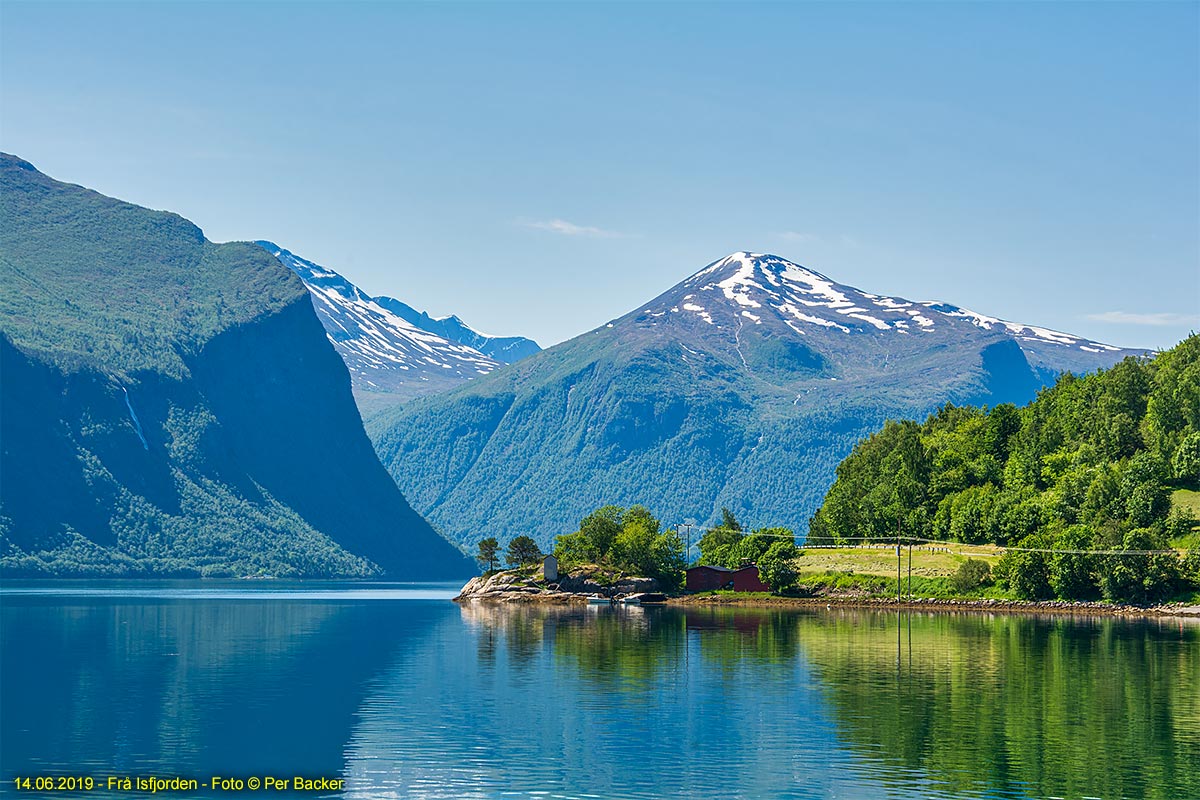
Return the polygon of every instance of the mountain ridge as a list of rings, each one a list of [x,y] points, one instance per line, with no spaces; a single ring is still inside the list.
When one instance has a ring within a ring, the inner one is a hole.
[[[381,398],[391,397],[400,400],[443,391],[540,350],[537,343],[523,337],[494,337],[478,332],[454,315],[436,319],[392,297],[370,295],[339,273],[302,257],[270,241],[259,240],[254,243],[275,257],[299,276],[311,295],[315,309],[332,344],[346,362],[360,406],[378,404]]]

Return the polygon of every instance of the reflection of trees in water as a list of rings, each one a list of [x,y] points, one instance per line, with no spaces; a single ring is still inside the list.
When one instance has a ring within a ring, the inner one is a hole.
[[[861,752],[921,769],[959,793],[986,787],[1019,796],[1200,797],[1200,630],[1173,621],[1134,623],[1105,619],[1091,622],[982,615],[912,617],[912,636],[896,636],[897,617],[886,614],[814,617],[803,629],[804,651],[830,700],[845,739]]]
[[[493,661],[500,642],[516,663],[530,660],[548,643],[556,657],[570,661],[584,676],[644,683],[652,680],[665,669],[674,670],[685,657],[684,651],[689,634],[698,644],[699,655],[712,665],[729,670],[750,661],[776,663],[789,661],[797,657],[800,641],[795,613],[768,610],[715,608],[708,609],[575,607],[467,604],[462,607],[462,615],[467,624],[479,631],[478,648],[481,660]]]
[[[1172,621],[1077,620],[977,614],[915,614],[899,617],[895,614],[845,609],[827,612],[734,608],[601,609],[467,606],[461,613],[480,632],[480,661],[494,660],[499,650],[521,665],[549,652],[557,664],[602,690],[635,691],[654,684],[693,680],[693,686],[771,686],[773,692],[795,680],[811,681],[827,699],[840,736],[852,751],[874,763],[892,765],[897,781],[918,771],[951,795],[986,793],[1008,796],[1200,797],[1200,626]]]
[[[498,642],[516,665],[532,662],[542,648],[548,648],[560,663],[569,665],[585,678],[629,686],[647,684],[664,670],[675,670],[683,657],[684,636],[683,619],[677,612],[667,608],[554,606],[463,604],[462,618],[480,633],[477,646],[481,661],[494,662]]]
[[[699,633],[700,654],[707,661],[728,672],[749,661],[759,664],[787,664],[798,657],[800,640],[795,612],[760,609],[734,608],[712,608],[708,609],[690,609],[685,612],[688,631]]]

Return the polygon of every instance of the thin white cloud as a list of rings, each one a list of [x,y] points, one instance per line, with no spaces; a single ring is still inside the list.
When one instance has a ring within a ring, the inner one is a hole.
[[[565,220],[554,218],[556,219],[528,221],[521,223],[524,227],[551,232],[563,235],[596,238],[613,238],[622,236],[622,234],[592,226],[579,225]]]
[[[824,236],[814,233],[789,230],[775,233],[775,238],[789,242],[804,245],[829,245],[849,249],[859,249],[863,245],[855,238],[845,234],[833,236]]]
[[[1133,313],[1121,311],[1108,311],[1099,313],[1088,314],[1087,318],[1091,320],[1110,323],[1146,326],[1169,326],[1195,324],[1200,322],[1200,315],[1192,315],[1169,312],[1149,313]]]
[[[788,231],[784,231],[777,234],[778,238],[786,240],[790,242],[795,242],[803,244],[810,243],[818,243],[822,241],[821,237],[815,234],[804,232]]]

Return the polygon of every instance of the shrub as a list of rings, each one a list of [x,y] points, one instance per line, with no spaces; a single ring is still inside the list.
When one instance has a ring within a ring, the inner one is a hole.
[[[951,581],[956,590],[963,593],[972,591],[991,582],[991,570],[988,564],[982,560],[968,559],[959,566]]]

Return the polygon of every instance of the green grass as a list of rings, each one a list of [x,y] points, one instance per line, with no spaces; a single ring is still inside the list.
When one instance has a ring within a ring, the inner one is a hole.
[[[1188,512],[1196,519],[1200,519],[1200,491],[1177,489],[1172,492],[1171,503],[1173,513]],[[1174,537],[1169,541],[1172,547],[1183,550],[1200,550],[1200,524],[1193,525],[1190,533]]]
[[[1200,518],[1200,491],[1196,491],[1184,489],[1178,489],[1172,492],[1171,499],[1172,509],[1180,509],[1189,510],[1198,518]]]
[[[726,597],[751,600],[760,599],[767,600],[778,596],[768,592],[741,592],[729,590],[711,590],[709,591],[694,592],[691,596],[700,597]]]
[[[802,576],[815,573],[821,574],[829,572],[888,577],[894,585],[897,563],[894,545],[883,548],[805,548],[795,565]],[[970,558],[984,561],[993,567],[1003,551],[992,545],[954,545],[949,552],[941,548],[911,548],[912,574],[914,578],[946,578],[955,573],[963,562]],[[900,561],[902,578],[906,580],[909,572],[909,548],[903,547]]]
[[[801,577],[798,583],[798,593],[802,595],[862,595],[881,598],[895,597],[897,588],[894,573],[891,578],[879,575],[831,572],[826,574],[809,574]],[[958,592],[947,577],[935,578],[913,576],[911,585],[905,573],[900,581],[900,594],[904,598],[967,599],[1008,599],[1013,595],[994,586],[987,586],[971,592]]]

